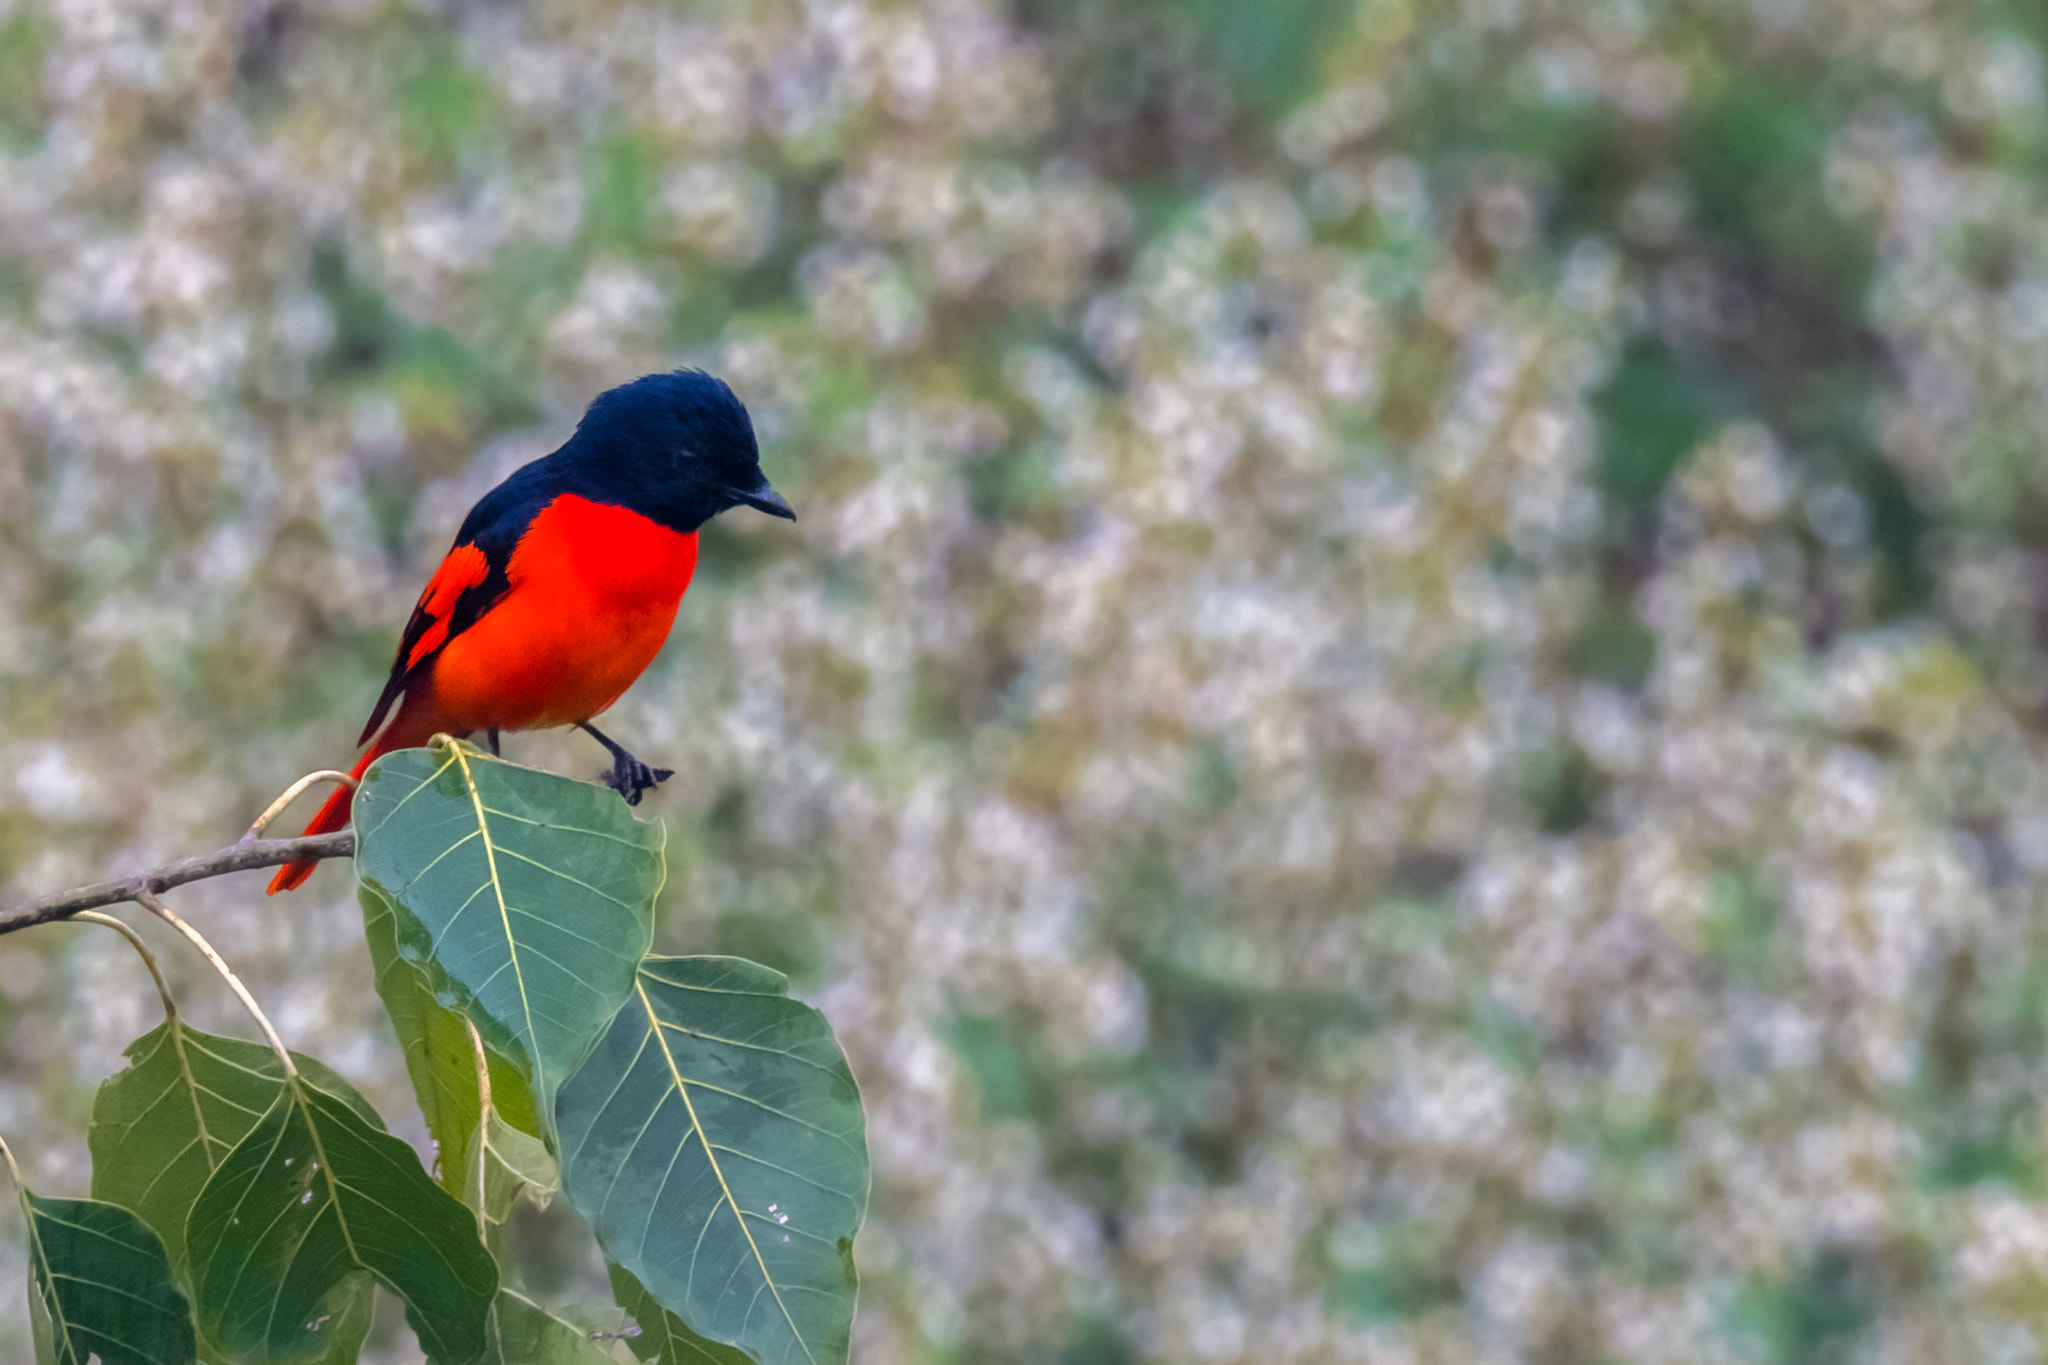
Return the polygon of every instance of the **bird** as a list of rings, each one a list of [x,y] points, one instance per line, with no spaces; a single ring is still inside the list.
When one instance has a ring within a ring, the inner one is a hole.
[[[386,682],[357,743],[367,746],[350,774],[358,781],[377,757],[445,733],[463,738],[484,730],[495,754],[500,732],[576,726],[606,748],[613,762],[602,779],[633,805],[673,772],[643,762],[591,724],[639,677],[665,643],[696,566],[699,528],[722,511],[743,506],[794,522],[796,513],[763,475],[752,420],[728,384],[697,369],[645,375],[592,399],[571,437],[553,452],[518,469],[476,503],[413,608]],[[350,822],[353,784],[339,786],[306,827],[307,836],[331,832]],[[268,887],[272,895],[302,886],[318,864],[304,859],[283,865]]]

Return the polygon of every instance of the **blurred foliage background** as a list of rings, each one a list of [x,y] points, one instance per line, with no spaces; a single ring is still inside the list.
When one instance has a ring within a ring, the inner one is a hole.
[[[221,845],[298,772],[345,761],[414,595],[476,495],[561,439],[590,395],[638,373],[689,362],[731,378],[802,521],[719,520],[669,649],[607,728],[680,775],[651,802],[672,833],[663,945],[744,954],[788,970],[840,1029],[866,1093],[877,1176],[855,1350],[859,1362],[2027,1361],[2048,1353],[2048,922],[2048,464],[2048,10],[2019,0],[535,0],[0,0],[0,903]],[[89,1094],[157,1007],[125,946],[82,926],[0,944],[0,1125],[45,1193],[82,1193]],[[351,1075],[424,1146],[370,980],[348,878],[331,868],[296,898],[264,902],[257,876],[178,893],[301,1045]],[[552,1305],[618,1328],[581,1233],[552,1212],[522,1228],[529,1278]],[[515,736],[513,758],[593,774],[604,756],[578,738]],[[204,968],[165,946],[199,1023],[242,1028]],[[0,1352],[23,1355],[25,1298],[0,1291]],[[22,1282],[21,1225],[0,1219],[0,1284]],[[415,1358],[395,1313],[376,1338],[387,1361]]]

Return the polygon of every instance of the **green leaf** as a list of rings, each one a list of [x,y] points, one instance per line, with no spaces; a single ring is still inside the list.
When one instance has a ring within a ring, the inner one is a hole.
[[[126,1209],[99,1200],[43,1199],[22,1188],[19,1198],[29,1225],[30,1299],[36,1316],[37,1360],[58,1365],[186,1365],[196,1359],[196,1342],[190,1307],[175,1282],[163,1242],[147,1225]]]
[[[481,1105],[468,1029],[462,1016],[438,1002],[424,972],[400,956],[397,915],[388,900],[365,889],[360,897],[376,984],[399,1038],[411,1080],[438,1157],[436,1176],[444,1189],[462,1199],[470,1184],[467,1152],[478,1127]],[[494,1051],[489,1053],[493,1092],[507,1121],[528,1133],[538,1133],[539,1123],[530,1090],[517,1070]]]
[[[358,1365],[363,1344],[373,1323],[376,1295],[374,1278],[365,1272],[354,1272],[333,1285],[307,1323],[308,1341],[305,1348],[310,1354],[293,1357],[297,1365]],[[200,1337],[201,1361],[206,1365],[229,1359],[201,1332]]]
[[[614,1365],[614,1357],[581,1330],[551,1314],[512,1290],[501,1289],[492,1309],[489,1327],[489,1343],[478,1365]]]
[[[661,826],[637,822],[617,795],[606,788],[508,764],[461,743],[445,742],[434,748],[395,751],[370,767],[356,796],[356,869],[365,896],[388,906],[394,916],[398,956],[422,969],[439,1000],[472,1018],[490,1045],[527,1063],[535,1095],[545,1104],[632,992],[635,967],[651,943],[653,902],[663,877]]]
[[[182,1267],[187,1259],[186,1220],[199,1191],[227,1154],[274,1105],[283,1088],[283,1067],[270,1047],[190,1029],[175,1014],[125,1049],[131,1065],[102,1083],[95,1097],[88,1140],[93,1165],[92,1196],[134,1211],[161,1239],[174,1265]],[[383,1127],[374,1110],[348,1082],[312,1058],[293,1053],[295,1063],[313,1084],[340,1098],[374,1127]]]
[[[632,1317],[639,1330],[637,1335],[626,1338],[630,1350],[638,1361],[659,1361],[663,1365],[751,1365],[751,1357],[736,1347],[713,1342],[692,1331],[687,1324],[656,1302],[637,1278],[613,1261],[607,1264],[615,1301]]]
[[[857,1282],[850,1248],[866,1205],[869,1174],[858,1090],[822,1014],[787,997],[782,975],[738,958],[649,958],[643,963],[632,999],[556,1097],[555,1118],[565,1195],[592,1226],[607,1253],[641,1282],[656,1301],[706,1337],[741,1348],[768,1365],[845,1360]]]
[[[358,1270],[367,1270],[405,1300],[408,1319],[428,1355],[437,1361],[469,1361],[482,1351],[498,1278],[495,1263],[478,1239],[471,1213],[430,1179],[410,1147],[369,1124],[351,1106],[300,1080],[291,1084],[223,1161],[197,1197],[187,1225],[199,1327],[229,1355],[266,1361],[303,1360],[323,1349],[314,1328],[336,1285]]]

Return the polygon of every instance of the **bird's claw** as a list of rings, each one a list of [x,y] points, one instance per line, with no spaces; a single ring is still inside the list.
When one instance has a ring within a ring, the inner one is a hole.
[[[618,791],[629,805],[638,806],[645,792],[654,788],[674,775],[673,770],[653,767],[622,752],[611,769],[599,778],[603,784]]]

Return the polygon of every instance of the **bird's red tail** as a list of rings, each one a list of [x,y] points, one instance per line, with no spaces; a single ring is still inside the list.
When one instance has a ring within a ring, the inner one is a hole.
[[[341,829],[349,823],[352,811],[353,787],[339,785],[319,810],[302,833],[308,837]],[[318,865],[318,860],[300,860],[282,866],[268,887],[267,894],[273,895],[298,888],[308,880]],[[363,754],[351,772],[353,778],[360,780],[370,764],[390,748],[402,746],[386,744],[383,736]]]

